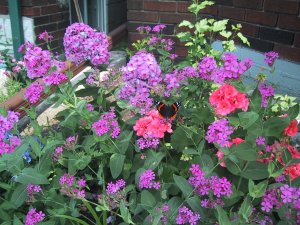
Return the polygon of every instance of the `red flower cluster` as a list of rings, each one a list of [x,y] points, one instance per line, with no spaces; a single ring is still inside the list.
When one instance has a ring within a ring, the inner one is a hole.
[[[216,114],[223,116],[225,116],[233,112],[237,109],[242,109],[243,111],[247,111],[249,103],[249,99],[247,98],[246,94],[238,92],[235,87],[228,84],[225,84],[211,94],[210,99],[209,97],[210,104],[216,108]]]
[[[291,136],[291,137],[296,135],[298,132],[298,124],[297,120],[292,120],[289,125],[285,128],[284,133],[285,135],[290,136]]]

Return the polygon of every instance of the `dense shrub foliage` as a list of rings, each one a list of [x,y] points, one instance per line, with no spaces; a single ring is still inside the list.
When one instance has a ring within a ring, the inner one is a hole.
[[[237,224],[300,224],[300,152],[292,143],[292,137],[298,133],[298,123],[299,105],[275,95],[275,90],[265,79],[274,71],[278,54],[273,52],[265,54],[266,65],[258,76],[253,90],[243,85],[243,78],[253,65],[252,59],[239,59],[234,53],[234,39],[239,38],[245,43],[249,43],[240,32],[240,25],[233,26],[229,32],[226,27],[228,20],[198,19],[195,23],[184,21],[179,25],[188,28],[177,36],[188,45],[188,56],[176,63],[177,56],[172,53],[174,41],[161,35],[165,25],[139,27],[138,31],[149,35],[134,44],[127,65],[120,69],[107,65],[109,58],[107,37],[84,24],[75,23],[67,29],[64,41],[67,59],[77,64],[88,60],[93,67],[93,71],[85,74],[86,79],[73,86],[70,81],[72,74],[63,62],[57,60],[49,50],[44,50],[28,42],[21,47],[25,54],[24,61],[29,79],[41,77],[45,82],[31,84],[23,96],[31,103],[37,102],[41,94],[56,86],[56,95],[47,100],[57,107],[63,104],[67,107],[56,116],[57,125],[39,125],[34,107],[27,110],[30,120],[30,133],[22,136],[17,129],[18,113],[1,110],[0,123],[0,218],[1,224],[43,224],[47,225],[62,224],[218,224],[222,225]],[[213,2],[195,0],[188,9],[195,14]],[[222,51],[211,48],[214,35],[224,36]],[[46,32],[40,37],[48,42],[51,38]]]

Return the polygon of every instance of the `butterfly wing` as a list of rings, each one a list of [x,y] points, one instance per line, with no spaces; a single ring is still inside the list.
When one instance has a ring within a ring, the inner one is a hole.
[[[165,119],[169,119],[174,120],[176,117],[178,110],[180,106],[180,104],[179,102],[173,103],[173,104],[169,106],[170,105],[165,105],[164,103],[160,102],[159,101],[156,105],[158,111],[161,117]]]

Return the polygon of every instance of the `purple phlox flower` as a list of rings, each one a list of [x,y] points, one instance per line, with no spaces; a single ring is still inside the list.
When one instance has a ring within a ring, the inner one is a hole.
[[[49,41],[47,40],[52,40],[53,38],[53,36],[52,35],[48,35],[50,34],[46,31],[45,31],[41,33],[40,33],[38,37],[40,40]]]
[[[38,102],[41,97],[42,94],[45,88],[44,87],[44,86],[37,82],[33,83],[25,90],[24,97],[32,104],[34,104]]]
[[[77,181],[77,185],[80,187],[85,187],[86,185],[86,180],[82,178]]]
[[[94,110],[94,106],[92,104],[88,103],[87,102],[86,107],[88,111],[93,111]]]
[[[292,202],[294,195],[295,188],[291,187],[287,186],[289,185],[285,185],[281,187],[280,186],[281,195],[282,196],[280,196],[283,202],[284,203],[288,203]]]
[[[149,189],[160,189],[160,182],[153,181],[155,180],[155,173],[151,170],[145,170],[141,175],[139,181],[139,188],[144,189],[142,188]]]
[[[152,29],[153,32],[158,33],[167,27],[165,26],[167,25],[161,24],[157,24],[159,25],[154,26]]]
[[[116,116],[114,111],[113,109],[109,112],[107,112],[101,115],[99,120],[98,121],[93,123],[92,127],[95,131],[98,136],[102,136],[105,134],[110,132],[111,137],[113,138],[117,138],[119,135],[121,131],[121,130],[116,119],[115,118]]]
[[[142,151],[144,149],[151,148],[156,149],[159,145],[160,142],[159,139],[155,138],[146,138],[148,139],[143,138],[139,138],[137,141],[137,143],[139,147]]]
[[[111,195],[115,194],[121,190],[121,189],[125,188],[126,184],[124,180],[122,179],[117,180],[114,184],[113,182],[108,183],[106,190],[107,193]]]
[[[256,145],[265,145],[266,141],[265,137],[262,136],[258,136],[256,139]]]
[[[208,127],[208,131],[206,133],[205,139],[210,143],[214,143],[218,144],[222,147],[225,147],[229,145],[229,140],[230,136],[233,132],[234,131],[234,127],[229,125],[229,122],[225,119],[221,119],[214,122]]]
[[[74,181],[74,176],[71,175],[67,173],[66,173],[62,176],[61,176],[59,181],[60,185],[64,186],[62,185],[72,186]]]
[[[184,224],[189,223],[191,225],[196,225],[199,219],[200,219],[200,215],[187,208],[188,207],[184,206],[180,208],[179,208],[177,217],[176,218],[176,224]]]
[[[33,208],[29,210],[26,216],[26,219],[24,225],[33,225],[37,224],[37,223],[42,221],[44,219],[45,215],[42,211],[37,212],[36,209],[37,208]]]
[[[262,97],[261,107],[262,107],[266,108],[268,103],[268,98],[274,96],[275,92],[275,89],[273,87],[262,82],[262,83],[259,84],[258,89]]]
[[[277,197],[277,190],[275,189],[269,189],[268,191],[267,189],[262,199],[261,206],[262,211],[268,212],[272,211],[270,210],[279,203],[279,201]]]
[[[278,57],[279,59],[279,54],[277,52],[271,51],[264,54],[264,62],[269,66],[273,66],[273,65],[275,62]]]

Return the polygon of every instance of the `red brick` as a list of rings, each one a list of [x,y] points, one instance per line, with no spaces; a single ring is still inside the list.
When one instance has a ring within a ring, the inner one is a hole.
[[[135,21],[152,22],[159,22],[159,19],[158,12],[144,12],[129,10],[127,13],[127,17],[128,21]]]
[[[261,26],[259,33],[260,38],[264,40],[268,40],[274,42],[290,45],[294,44],[293,43],[294,37],[294,33],[292,32],[282,30],[274,28],[262,27]]]
[[[236,8],[224,6],[219,6],[219,11],[218,9],[219,16],[223,17],[224,18],[234,19],[236,20],[243,21],[245,16],[245,10],[243,9]]]
[[[63,14],[61,13],[57,13],[50,16],[51,20],[50,18],[51,22],[55,22],[63,20]]]
[[[66,28],[70,25],[70,21],[61,21],[57,23],[57,28],[58,30]]]
[[[178,2],[177,5],[178,3],[177,7],[177,11],[180,12],[188,12],[188,6],[192,3],[188,2]]]
[[[199,13],[214,15],[217,15],[218,13],[218,6],[216,5],[212,5],[214,6],[209,6],[202,10],[201,9]]]
[[[7,0],[4,0],[0,1],[0,6],[8,6],[8,4]]]
[[[128,11],[130,9],[140,10],[143,9],[143,1],[139,0],[127,0],[127,7]]]
[[[225,5],[232,6],[233,4],[233,0],[216,0],[216,2],[215,0],[216,4],[221,5]]]
[[[41,12],[41,8],[39,7],[23,7],[22,10],[22,16],[28,16],[32,17],[33,16],[38,16],[42,14],[40,14]]]
[[[256,38],[248,36],[246,36],[250,44],[250,48],[256,50],[263,52],[268,52],[273,50],[274,44],[270,42]]]
[[[53,23],[45,25],[35,27],[34,30],[35,30],[35,34],[37,35],[45,31],[50,32],[57,30],[57,25],[56,23]]]
[[[176,46],[175,49],[175,54],[176,54],[180,57],[185,57],[186,56],[188,51],[187,48],[187,47],[180,46]]]
[[[288,59],[293,61],[300,62],[300,48],[293,47],[285,45],[277,44],[275,44],[274,49],[274,51],[278,52],[281,57],[284,58]]]
[[[176,2],[161,2],[149,1],[145,1],[144,4],[144,10],[162,11],[169,12],[175,12],[176,10]]]
[[[278,15],[274,13],[261,12],[252,10],[246,10],[246,14],[245,19],[247,22],[264,25],[271,26],[275,26],[277,22],[277,19]]]
[[[2,14],[7,15],[8,13],[8,7],[6,6],[0,6],[0,14]]]
[[[263,4],[263,0],[233,0],[233,4],[235,7],[239,7],[253,9],[262,9]]]
[[[241,32],[245,35],[247,35],[251,36],[256,37],[258,36],[259,28],[258,26],[252,24],[246,23],[240,23],[242,26]]]
[[[289,15],[282,15],[284,14],[280,15],[279,14],[278,27],[289,30],[295,30],[300,31],[300,17]]]
[[[265,0],[265,2],[264,7],[265,11],[269,11],[283,13],[293,14],[297,14],[299,9],[299,3],[298,1],[280,0]]]
[[[146,37],[146,35],[144,35],[137,33],[133,33],[129,32],[128,35],[128,39],[130,43],[137,42],[135,41],[140,40]]]
[[[160,13],[160,22],[163,23],[171,23],[175,24],[179,23],[183,20],[194,21],[194,15],[186,13]]]
[[[294,42],[294,46],[299,47],[300,47],[300,33],[296,33],[295,35]]]
[[[54,37],[54,39],[62,39],[63,38],[65,33],[65,29],[60,29],[62,30],[57,30],[50,33],[48,33]]]
[[[50,21],[50,16],[47,15],[45,16],[34,17],[34,23],[35,25],[39,25],[48,24]]]
[[[56,4],[52,5],[41,7],[41,14],[44,15],[57,13],[63,11],[67,10],[66,9],[65,7],[61,7],[59,4]]]

